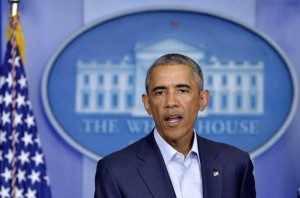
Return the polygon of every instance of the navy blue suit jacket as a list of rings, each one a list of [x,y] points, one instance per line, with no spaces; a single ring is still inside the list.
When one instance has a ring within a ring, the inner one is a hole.
[[[175,198],[176,196],[162,156],[154,138],[153,131],[149,135],[129,146],[102,159],[98,162],[95,180],[95,198],[118,198],[122,197],[131,198]],[[201,137],[197,136],[201,165],[203,188],[203,198],[252,198],[256,196],[255,187],[255,183],[253,173],[253,166],[248,153],[242,151],[238,149],[228,145],[211,141]],[[214,171],[219,173],[214,176]]]

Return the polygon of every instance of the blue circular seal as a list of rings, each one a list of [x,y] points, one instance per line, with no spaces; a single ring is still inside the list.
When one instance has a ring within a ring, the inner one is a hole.
[[[218,15],[194,10],[176,9],[159,9],[157,10],[142,10],[129,13],[124,13],[105,19],[100,20],[83,28],[72,36],[58,49],[49,62],[43,76],[42,91],[43,104],[47,115],[51,123],[59,134],[72,146],[93,159],[99,158],[124,147],[141,138],[151,131],[154,126],[152,118],[147,115],[141,100],[141,96],[144,92],[144,81],[147,70],[154,60],[165,53],[181,53],[193,58],[202,67],[204,74],[205,88],[210,91],[211,97],[208,107],[204,112],[200,112],[194,129],[204,137],[236,146],[250,153],[254,157],[263,152],[278,140],[287,129],[295,113],[298,97],[297,81],[291,65],[282,51],[271,39],[256,30],[241,23]]]

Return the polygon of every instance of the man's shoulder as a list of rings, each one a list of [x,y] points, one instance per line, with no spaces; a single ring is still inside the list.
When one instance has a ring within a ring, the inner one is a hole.
[[[225,160],[229,159],[233,160],[234,159],[239,160],[243,160],[248,161],[250,157],[248,153],[236,147],[225,143],[219,142],[218,142],[201,137],[198,138],[198,139],[200,138],[200,144],[204,144],[205,150],[208,151],[216,153],[216,154],[219,159],[223,159]]]
[[[120,150],[114,152],[106,156],[100,160],[99,160],[98,164],[101,163],[105,164],[109,164],[111,166],[122,163],[123,164],[129,163],[127,162],[132,162],[133,159],[137,158],[138,153],[141,149],[141,146],[144,145],[147,140],[147,137],[145,137],[135,142]]]

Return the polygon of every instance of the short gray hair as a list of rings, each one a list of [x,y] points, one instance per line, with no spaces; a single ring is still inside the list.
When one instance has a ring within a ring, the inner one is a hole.
[[[146,92],[148,93],[148,86],[150,82],[152,70],[156,67],[161,66],[168,66],[177,65],[179,64],[187,66],[191,68],[194,76],[197,81],[198,81],[200,90],[203,90],[204,83],[202,70],[201,69],[200,67],[195,61],[188,57],[184,55],[180,54],[166,54],[157,59],[150,67],[147,72],[145,83]]]

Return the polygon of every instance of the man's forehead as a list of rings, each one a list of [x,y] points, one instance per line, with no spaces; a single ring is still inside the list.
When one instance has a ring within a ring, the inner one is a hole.
[[[185,77],[182,73],[178,73],[178,75],[174,75],[165,73],[164,74],[153,76],[152,80],[150,80],[149,86],[154,87],[166,88],[171,87],[182,87],[186,86],[187,87],[191,87],[192,83],[197,84],[197,83],[193,78],[186,76]]]
[[[182,64],[178,64],[176,65],[158,65],[156,66],[152,69],[150,77],[148,86],[151,86],[151,89],[158,86],[162,88],[173,87],[180,87],[183,85],[187,85],[191,88],[193,84],[197,84],[197,80],[194,78],[193,71],[190,67]]]
[[[186,68],[190,68],[190,66],[183,64],[165,64],[163,65],[158,65],[154,66],[153,70],[156,69],[162,69],[166,68],[166,69],[178,67],[176,68],[182,68],[180,67]]]
[[[166,76],[179,75],[179,74],[184,75],[182,74],[190,75],[192,73],[192,69],[189,67],[185,65],[165,65],[161,66],[157,66],[154,68],[153,69],[151,73],[151,77],[155,77],[158,76],[158,77],[162,76]]]

